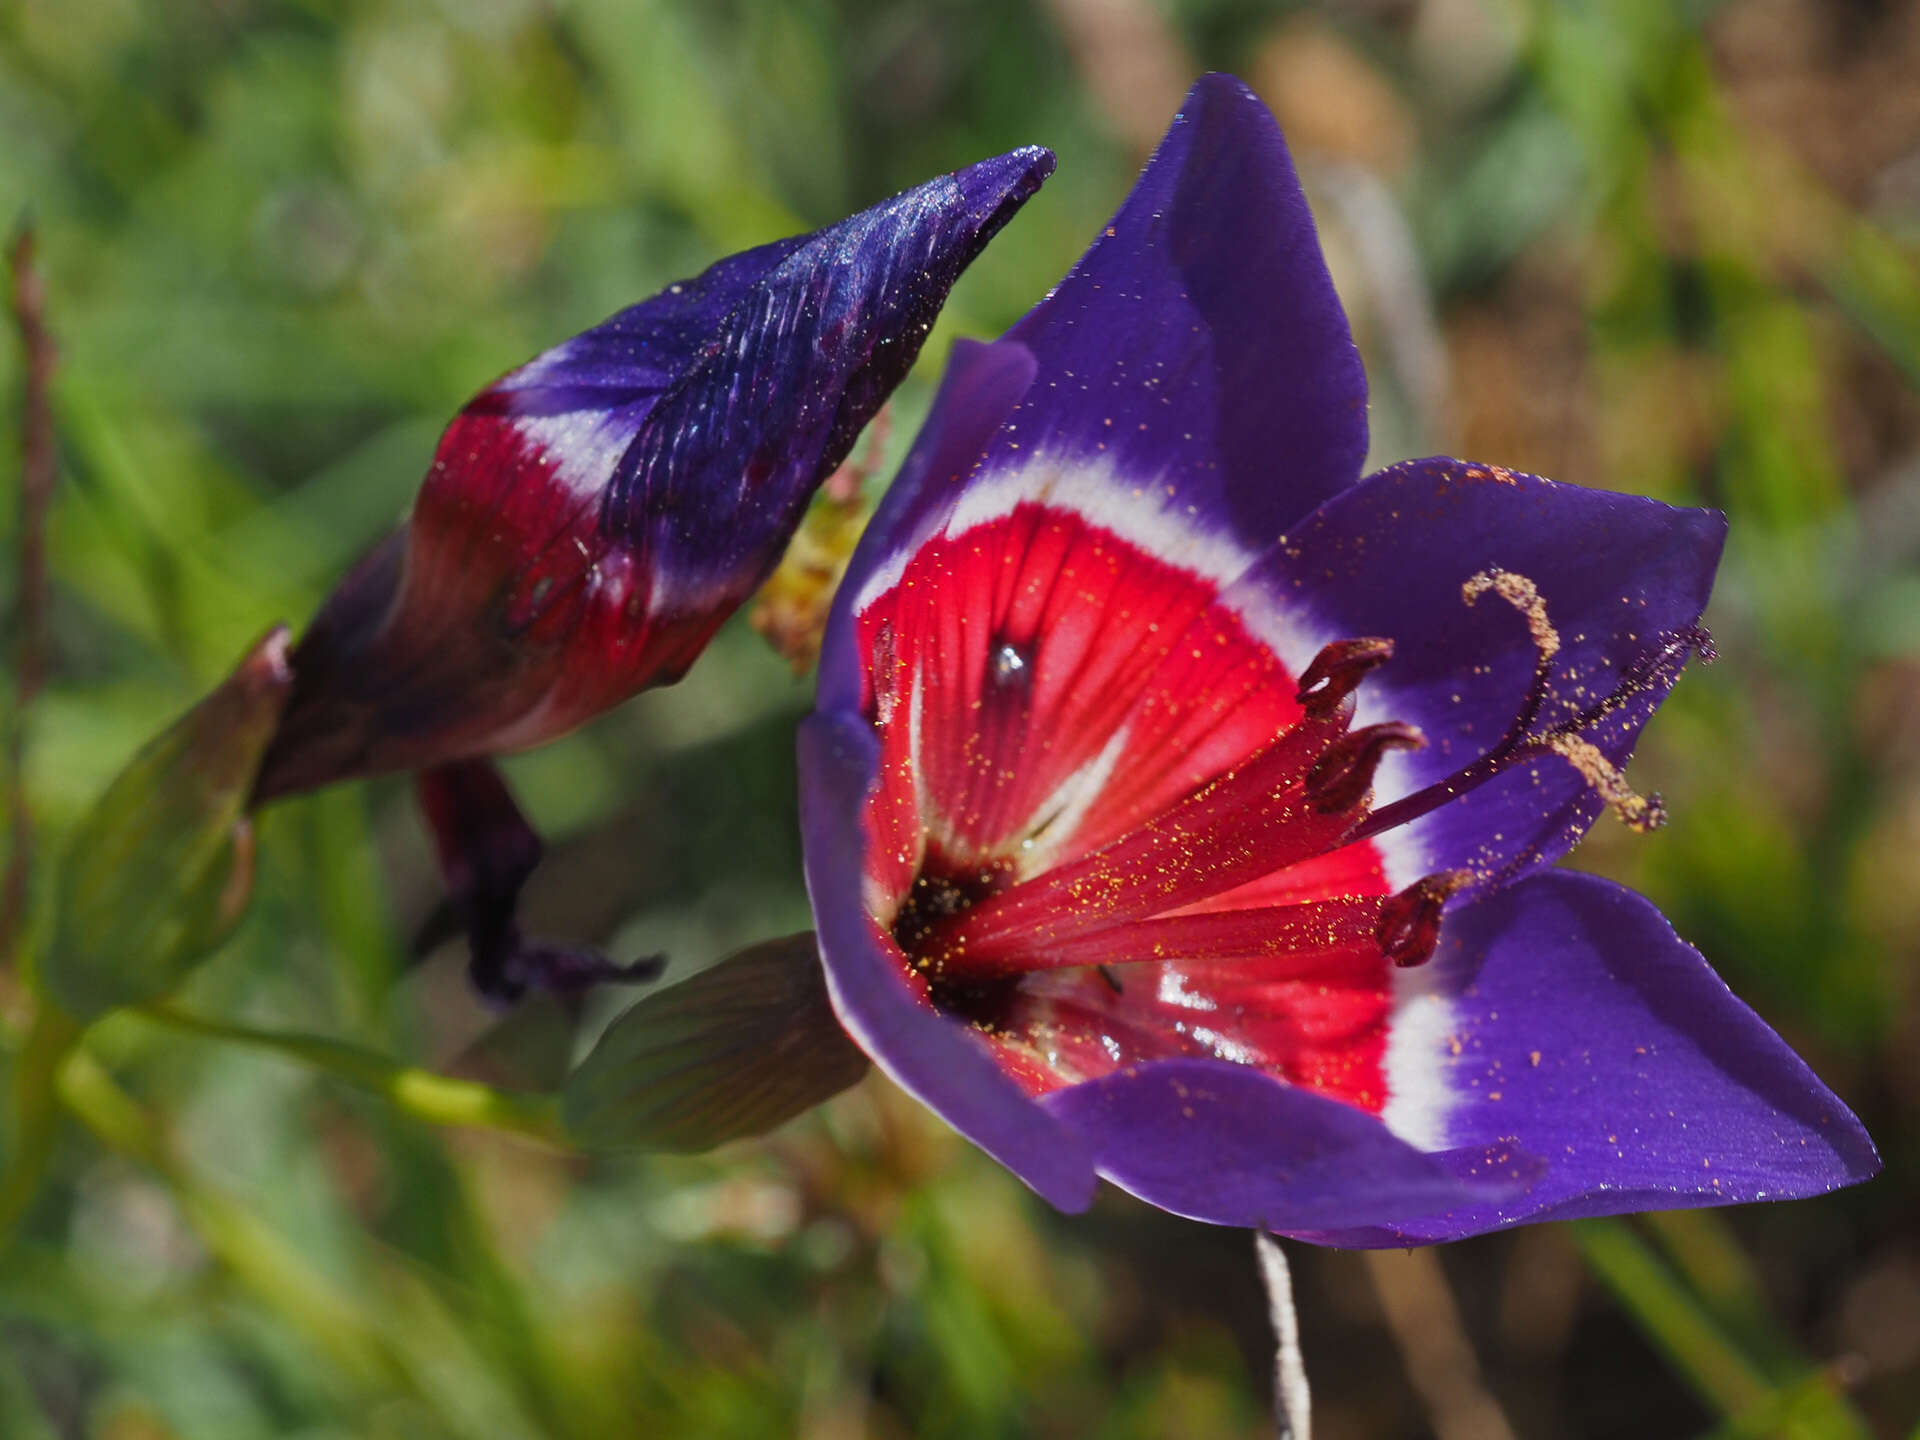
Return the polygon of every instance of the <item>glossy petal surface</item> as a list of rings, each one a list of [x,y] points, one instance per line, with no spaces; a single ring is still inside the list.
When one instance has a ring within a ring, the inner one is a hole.
[[[998,453],[1013,458],[1037,444],[1049,455],[1111,461],[1119,475],[1156,477],[1166,507],[1198,521],[1199,527],[1257,551],[1291,523],[1357,479],[1367,450],[1366,377],[1317,241],[1313,220],[1276,123],[1262,104],[1232,76],[1212,75],[1199,80],[1120,210],[1056,290],[1007,334],[1033,351],[1043,376],[1030,402],[1038,428],[1016,416]]]
[[[1316,241],[1311,214],[1272,115],[1234,78],[1216,74],[1200,80],[1122,207],[1059,286],[997,343],[956,356],[942,403],[888,496],[847,580],[858,588],[949,517],[956,504],[1009,509],[1024,501],[1076,508],[1151,529],[1161,515],[1173,518],[1214,579],[1237,571],[1287,526],[1357,479],[1367,446],[1365,374]],[[1041,378],[1020,383],[1026,363]],[[1006,406],[1005,424],[989,420]]]

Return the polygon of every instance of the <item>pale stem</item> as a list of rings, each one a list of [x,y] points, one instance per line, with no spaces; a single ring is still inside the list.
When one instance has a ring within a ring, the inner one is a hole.
[[[1288,1261],[1278,1240],[1264,1231],[1255,1231],[1255,1250],[1277,1344],[1274,1387],[1277,1440],[1311,1440],[1311,1397],[1300,1345],[1299,1328]]]
[[[433,1125],[487,1130],[559,1149],[573,1149],[560,1120],[558,1096],[500,1090],[483,1083],[441,1075],[329,1037],[263,1029],[197,1016],[164,1004],[142,1007],[134,1013],[177,1030],[278,1055],[382,1098],[398,1110]]]

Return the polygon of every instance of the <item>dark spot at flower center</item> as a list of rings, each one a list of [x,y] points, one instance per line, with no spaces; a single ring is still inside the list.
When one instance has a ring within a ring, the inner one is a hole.
[[[1019,976],[989,978],[967,977],[945,963],[944,955],[932,941],[940,925],[1016,883],[1010,863],[964,868],[931,851],[895,916],[891,933],[912,966],[925,977],[933,1004],[945,1013],[990,1028],[1004,1011],[1018,983]]]
[[[1023,647],[1002,639],[993,645],[989,659],[987,679],[996,688],[1025,690],[1031,687],[1034,657],[1031,647]]]

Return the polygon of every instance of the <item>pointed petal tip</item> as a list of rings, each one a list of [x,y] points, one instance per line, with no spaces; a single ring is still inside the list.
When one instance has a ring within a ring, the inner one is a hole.
[[[1265,111],[1250,87],[1238,77],[1229,72],[1214,71],[1203,74],[1194,81],[1185,98],[1180,112],[1184,116],[1207,105],[1251,102]]]
[[[1210,72],[1199,77],[1189,89],[1175,118],[1175,127],[1185,124],[1244,124],[1270,134],[1284,145],[1278,123],[1267,106],[1246,82],[1228,72]]]
[[[1058,161],[1052,151],[1042,146],[1030,145],[968,165],[954,172],[950,178],[968,211],[982,223],[996,228],[1032,197],[1054,172]]]
[[[233,680],[245,689],[249,695],[270,696],[289,690],[294,682],[294,670],[291,662],[292,634],[290,627],[284,623],[277,623],[260,639],[235,670]]]
[[[962,168],[957,174],[962,177],[982,176],[1003,183],[1030,182],[1036,186],[1054,173],[1057,163],[1055,153],[1043,145],[1029,144]]]

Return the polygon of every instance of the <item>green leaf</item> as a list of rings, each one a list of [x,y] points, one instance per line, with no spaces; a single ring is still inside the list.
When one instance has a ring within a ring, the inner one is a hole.
[[[618,1018],[566,1083],[562,1111],[568,1130],[584,1147],[693,1153],[733,1140],[766,1132],[860,1081],[870,1063],[835,1020],[813,934],[807,932],[751,946],[690,979],[644,999]]]
[[[253,838],[246,811],[255,775],[291,690],[287,631],[281,626],[264,637],[219,687],[140,751],[78,824],[61,863],[54,935],[40,976],[47,993],[76,1019],[88,1021],[111,1009],[167,996],[230,934],[244,912],[252,886]]]

